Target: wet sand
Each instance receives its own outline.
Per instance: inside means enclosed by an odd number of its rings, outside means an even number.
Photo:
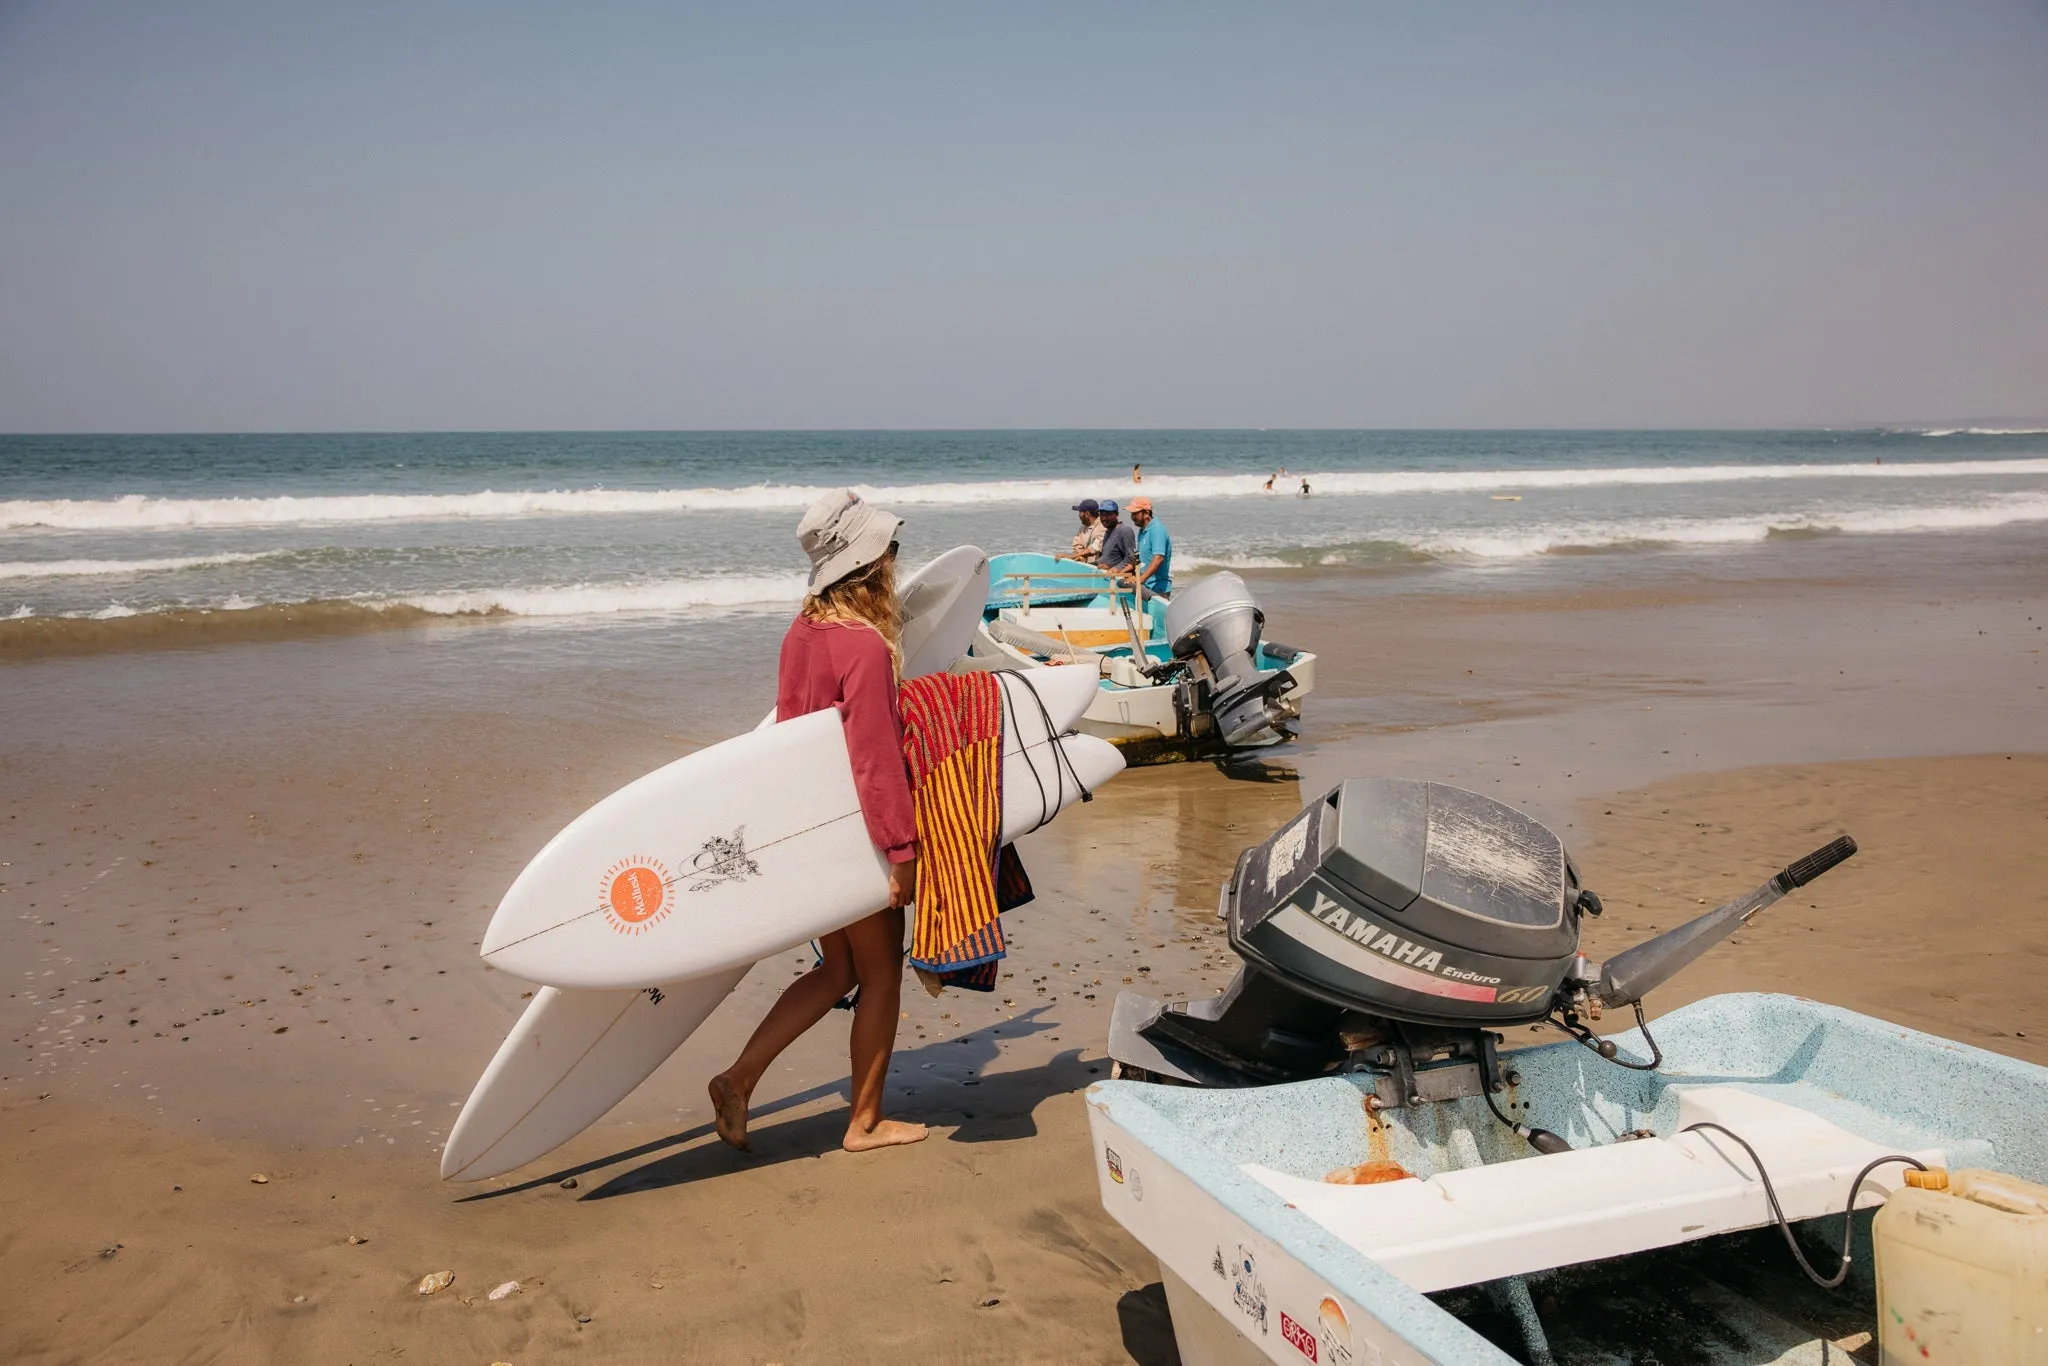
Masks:
[[[1499,795],[1558,825],[1610,909],[1588,946],[1605,953],[1752,884],[1841,828],[1865,851],[1652,998],[1658,1012],[1715,990],[1794,990],[2041,1062],[2048,1023],[2026,967],[2048,952],[2048,663],[2048,549],[2020,539],[1995,563],[1733,582],[1667,576],[1556,593],[1378,594],[1345,575],[1280,575],[1263,582],[1277,637],[1316,648],[1326,661],[1305,740],[1265,782],[1190,765],[1133,772],[1025,847],[1040,901],[1014,918],[1011,972],[995,996],[907,994],[892,1095],[936,1133],[916,1149],[852,1158],[833,1147],[843,1120],[844,1018],[813,1032],[762,1087],[756,1156],[731,1155],[711,1138],[702,1087],[807,954],[763,963],[698,1036],[608,1121],[532,1169],[472,1188],[439,1184],[432,1150],[530,988],[480,966],[473,948],[498,893],[547,834],[620,781],[757,716],[766,676],[707,696],[559,652],[509,679],[466,658],[498,627],[3,665],[10,722],[0,748],[0,957],[10,980],[0,1017],[0,1148],[29,1178],[0,1187],[0,1355],[10,1360],[550,1360],[574,1348],[612,1360],[1170,1360],[1153,1263],[1098,1211],[1078,1091],[1099,1074],[1109,1004],[1127,981],[1173,995],[1215,991],[1232,970],[1212,910],[1233,855],[1336,777],[1369,772],[1439,777]],[[443,1268],[458,1272],[451,1290],[422,1299],[410,1283]],[[528,1288],[500,1304],[479,1297],[508,1278]]]

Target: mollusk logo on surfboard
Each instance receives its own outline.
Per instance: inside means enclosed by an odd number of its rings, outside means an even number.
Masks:
[[[670,879],[665,865],[653,857],[636,855],[617,861],[606,870],[602,878],[601,908],[607,921],[616,931],[627,934],[638,934],[658,924],[673,909],[668,890]]]

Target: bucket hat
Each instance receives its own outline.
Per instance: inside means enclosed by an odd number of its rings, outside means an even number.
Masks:
[[[812,571],[807,591],[814,594],[879,560],[895,540],[904,520],[867,502],[851,490],[841,488],[817,498],[805,511],[797,529],[797,539],[810,560]]]

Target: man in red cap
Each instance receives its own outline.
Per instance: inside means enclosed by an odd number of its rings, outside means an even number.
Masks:
[[[1130,500],[1128,506],[1137,530],[1135,550],[1136,577],[1143,582],[1147,592],[1161,596],[1169,596],[1171,592],[1171,568],[1172,546],[1167,527],[1154,516],[1152,501],[1148,496],[1140,495]]]

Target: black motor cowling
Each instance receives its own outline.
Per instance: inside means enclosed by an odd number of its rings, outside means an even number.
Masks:
[[[1783,897],[1854,855],[1857,845],[1845,834],[1788,865],[1761,885],[1600,965],[1578,954],[1580,917],[1601,911],[1555,834],[1512,807],[1470,791],[1427,781],[1349,779],[1312,802],[1275,834],[1241,854],[1218,907],[1243,966],[1223,994],[1202,1000],[1164,1001],[1121,991],[1111,1014],[1109,1052],[1122,1076],[1204,1086],[1263,1085],[1343,1071],[1373,1073],[1376,1104],[1398,1106],[1500,1092],[1515,1080],[1496,1051],[1501,1039],[1491,1028],[1544,1019],[1618,1063],[1616,1046],[1590,1032],[1599,1006],[1640,1005],[1643,996]],[[1541,1152],[1563,1142],[1545,1131],[1516,1127]]]
[[[1348,779],[1309,805],[1278,833],[1242,854],[1224,896],[1231,944],[1248,962],[1306,994],[1347,1009],[1426,1024],[1477,1027],[1542,1019],[1578,953],[1580,904],[1579,874],[1554,833],[1512,807],[1465,789],[1414,780]]]

